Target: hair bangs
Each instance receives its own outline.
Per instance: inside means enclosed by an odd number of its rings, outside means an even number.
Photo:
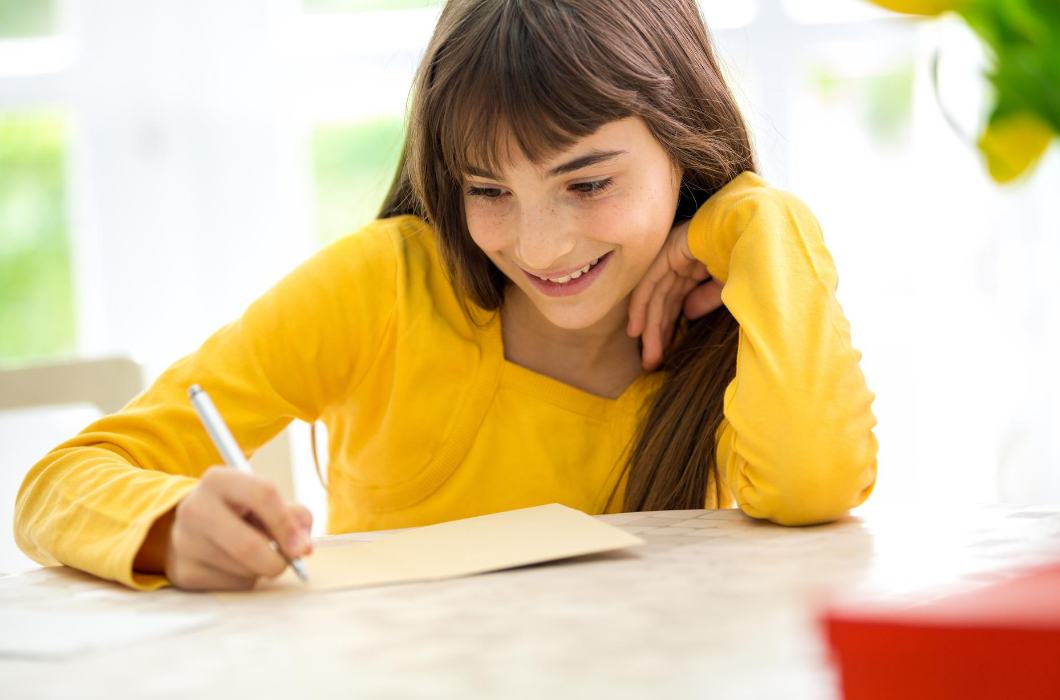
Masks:
[[[458,178],[475,173],[499,174],[520,155],[537,166],[610,122],[635,114],[639,91],[618,84],[614,58],[583,32],[583,24],[567,16],[567,10],[546,4],[500,3],[496,10],[503,17],[482,34],[476,47],[446,51],[449,62],[473,66],[473,70],[445,72],[455,78],[450,85],[439,86],[451,108],[441,111],[443,123],[438,125],[440,145],[448,171]]]

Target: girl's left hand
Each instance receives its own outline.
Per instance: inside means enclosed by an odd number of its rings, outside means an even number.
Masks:
[[[682,312],[690,319],[696,319],[722,306],[721,295],[723,284],[711,277],[705,265],[693,256],[688,246],[687,239],[690,220],[685,220],[674,226],[657,257],[632,293],[629,309],[627,333],[630,337],[642,336],[642,365],[646,371],[652,371],[661,363],[663,355],[673,339],[677,322]]]

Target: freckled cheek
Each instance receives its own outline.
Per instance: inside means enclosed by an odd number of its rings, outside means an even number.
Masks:
[[[510,227],[502,217],[494,215],[476,213],[469,210],[467,218],[468,229],[474,242],[485,252],[489,254],[501,251],[510,245]]]
[[[624,258],[635,259],[643,255],[643,249],[652,247],[653,239],[657,237],[656,228],[645,214],[643,210],[635,207],[616,207],[585,220],[585,234],[593,239],[606,243],[611,247],[621,249]]]

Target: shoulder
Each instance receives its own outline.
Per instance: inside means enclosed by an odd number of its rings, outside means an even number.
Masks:
[[[330,255],[343,260],[345,266],[353,266],[356,270],[346,269],[347,283],[370,281],[371,291],[379,299],[389,294],[394,294],[399,314],[410,320],[422,312],[445,317],[460,327],[464,326],[459,293],[452,283],[438,246],[436,232],[430,223],[413,215],[403,215],[374,221],[336,241]]]
[[[404,215],[373,221],[336,239],[323,247],[313,257],[312,266],[319,272],[334,273],[330,276],[339,286],[371,284],[369,291],[380,297],[406,286],[410,277],[440,272],[433,231],[428,223],[413,215]]]
[[[430,225],[412,214],[374,220],[357,229],[338,238],[322,248],[319,254],[336,264],[360,265],[369,264],[397,266],[406,255],[406,251],[411,248],[433,246],[433,235]]]

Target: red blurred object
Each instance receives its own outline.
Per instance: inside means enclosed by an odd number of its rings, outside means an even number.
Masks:
[[[830,646],[831,657],[839,672],[844,700],[920,700],[1037,699],[1060,700],[1060,562],[1010,573],[1012,578],[974,590],[959,592],[915,606],[851,601],[826,604],[818,619]]]

